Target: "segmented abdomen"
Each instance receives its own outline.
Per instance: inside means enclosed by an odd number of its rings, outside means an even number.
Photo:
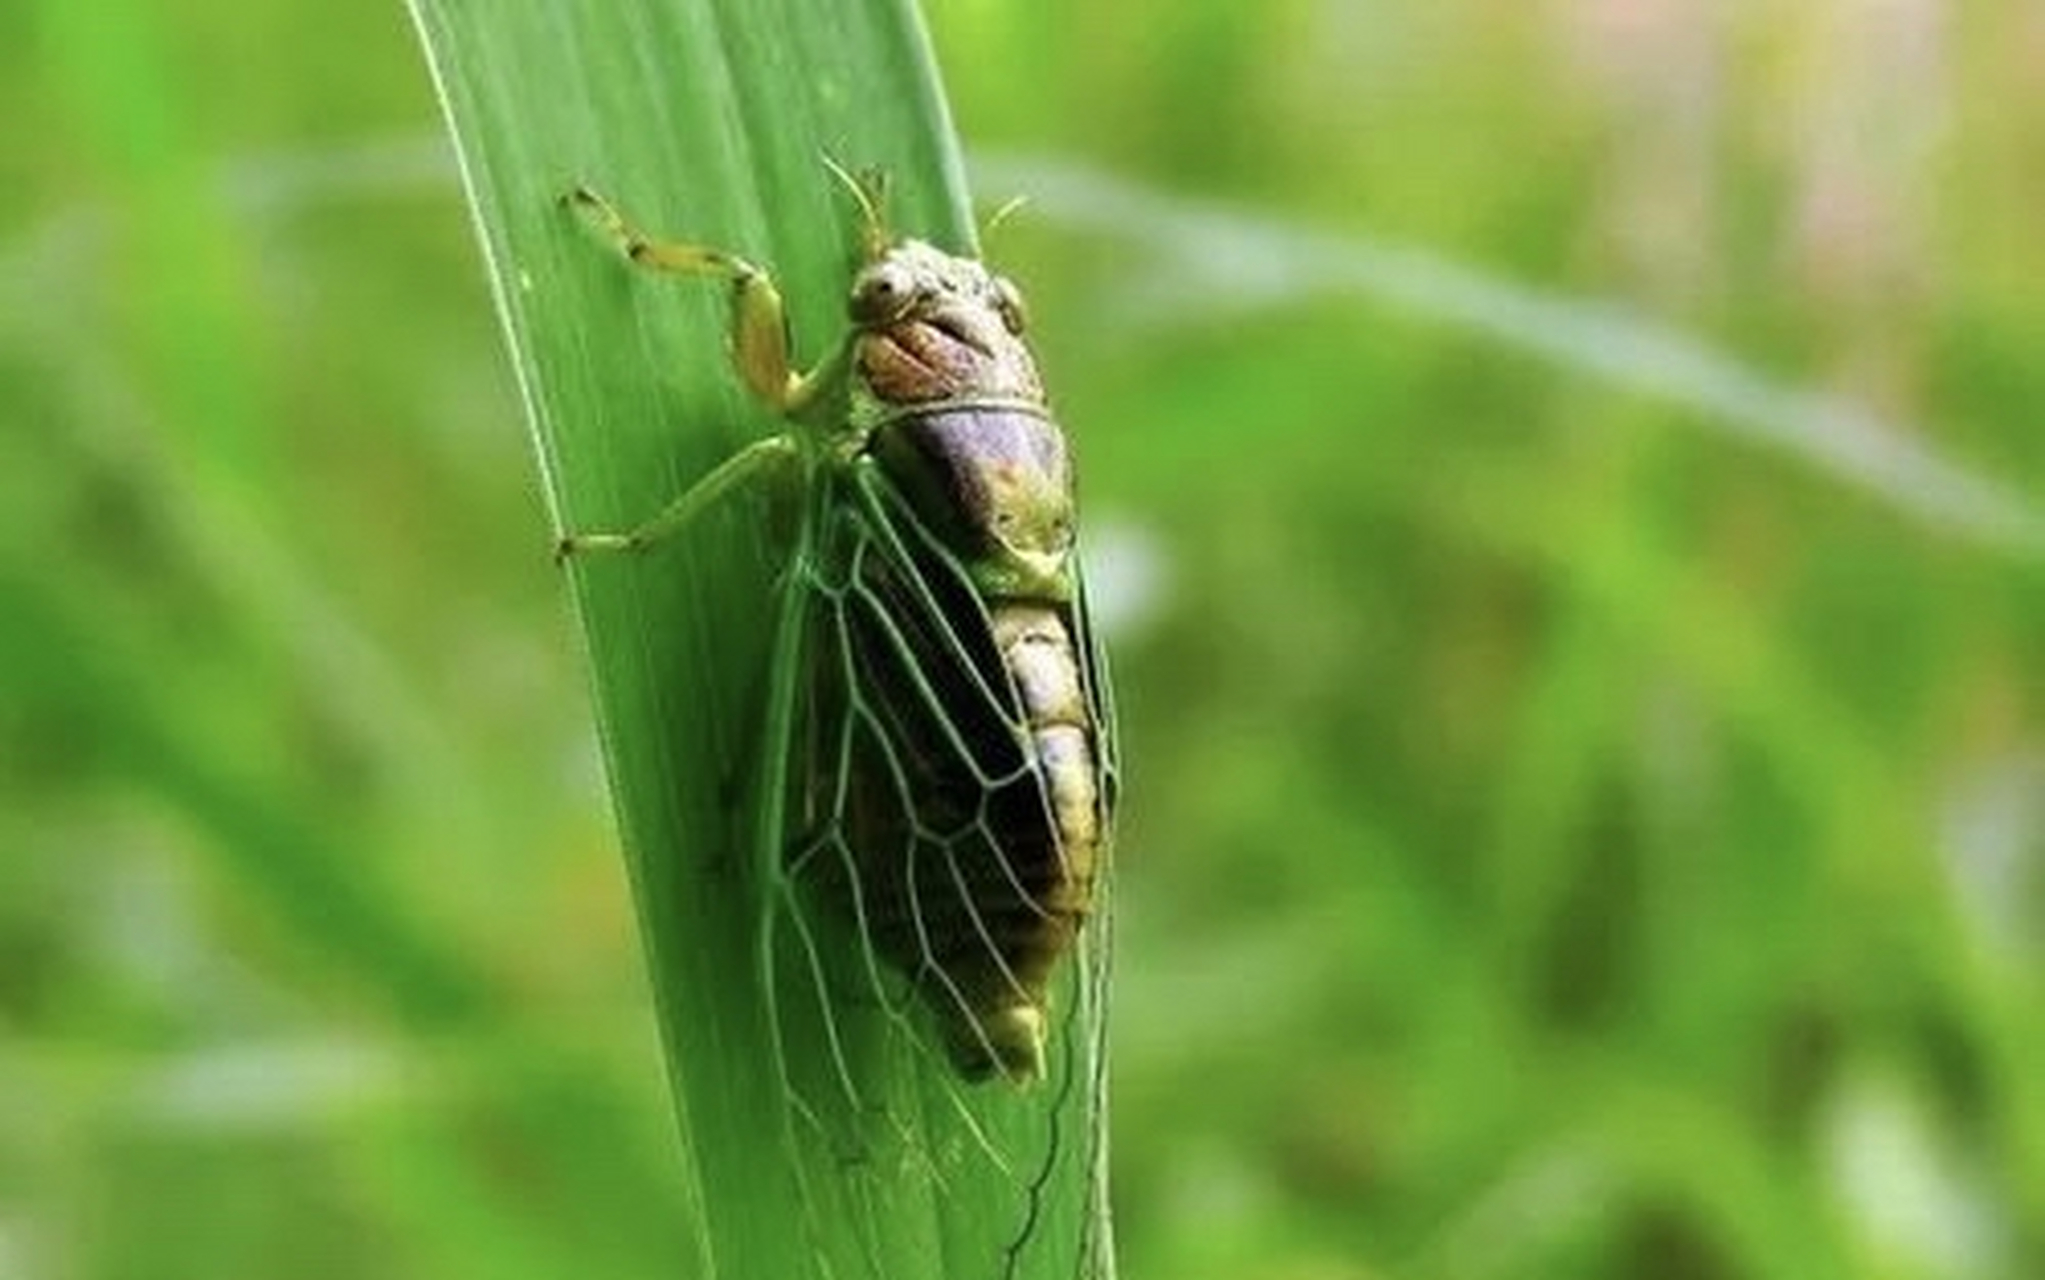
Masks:
[[[1094,719],[1088,705],[1080,661],[1066,613],[1038,602],[998,602],[990,609],[996,645],[1017,692],[1034,749],[1034,763],[1039,772],[1055,840],[1058,873],[1042,904],[1046,910],[1084,916],[1090,905],[1103,818]]]
[[[1056,426],[1038,415],[1006,410],[955,408],[888,424],[869,461],[851,464],[848,474],[868,513],[841,526],[839,604],[822,615],[824,665],[816,687],[827,713],[820,741],[844,754],[825,775],[845,784],[812,797],[812,808],[843,835],[842,847],[819,870],[852,904],[874,950],[919,984],[959,1069],[966,1075],[1042,1075],[1048,983],[1090,911],[1104,853],[1111,795],[1103,777],[1101,689],[1089,666],[1071,559],[1070,483]]]

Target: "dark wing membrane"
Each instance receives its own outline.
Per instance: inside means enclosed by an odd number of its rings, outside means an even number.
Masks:
[[[808,555],[797,558],[793,588],[805,593],[804,678],[790,743],[789,816],[771,959],[784,1072],[798,1110],[858,1168],[898,1172],[907,1160],[940,1185],[1003,1188],[1004,1208],[991,1219],[963,1197],[941,1197],[938,1210],[960,1215],[945,1232],[947,1256],[987,1259],[960,1274],[1008,1275],[1027,1257],[1048,1250],[1081,1276],[1106,1273],[1105,1062],[1108,891],[1105,869],[1089,883],[1090,920],[1047,909],[1063,859],[1018,692],[997,648],[990,613],[964,568],[917,519],[879,470],[855,464],[828,474]],[[1030,983],[1024,957],[1047,946],[1058,952],[1035,993],[1049,1020],[1043,1079],[1028,1088],[966,1079],[986,1042],[981,1013]],[[1104,670],[1081,603],[1063,610],[1095,725],[1103,796],[1113,794],[1113,725]]]

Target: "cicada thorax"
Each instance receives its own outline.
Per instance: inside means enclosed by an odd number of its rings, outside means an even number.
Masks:
[[[809,874],[827,898],[844,906],[874,952],[918,986],[956,1067],[967,1077],[1043,1075],[1049,986],[1095,902],[1111,801],[1103,764],[1102,692],[1090,667],[1073,552],[1073,482],[1063,435],[1044,407],[1027,351],[995,308],[966,306],[868,328],[855,342],[855,391],[874,420],[834,473],[836,526],[824,554],[842,573],[813,651],[837,669],[816,672],[811,687],[841,729],[829,742],[836,764],[814,778],[810,809],[836,825],[841,857],[813,861]]]

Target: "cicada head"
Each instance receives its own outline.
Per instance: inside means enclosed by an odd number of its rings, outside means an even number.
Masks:
[[[1018,289],[976,260],[949,254],[913,238],[891,244],[857,273],[848,297],[847,313],[856,331],[854,371],[862,387],[885,410],[963,401],[999,401],[1041,406],[1045,396],[1025,335],[1026,318]]]
[[[966,401],[1043,405],[1043,389],[1025,337],[1027,315],[1019,289],[972,258],[947,253],[923,241],[892,236],[884,215],[886,188],[878,171],[855,176],[828,160],[828,167],[855,199],[862,213],[862,262],[847,296],[847,313],[853,327],[855,407],[881,418],[908,408]]]

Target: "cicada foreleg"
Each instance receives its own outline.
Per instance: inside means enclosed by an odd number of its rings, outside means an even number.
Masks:
[[[843,359],[842,348],[806,374],[793,369],[785,305],[769,273],[740,256],[701,245],[655,238],[640,230],[603,196],[582,185],[564,194],[563,201],[612,242],[619,254],[635,266],[650,270],[725,279],[731,287],[730,355],[746,388],[776,412],[789,418],[801,414],[837,375]],[[588,551],[641,551],[671,538],[728,492],[752,481],[765,470],[796,463],[802,446],[790,432],[758,441],[735,453],[645,523],[627,531],[570,533],[556,543],[557,560]]]
[[[603,196],[579,184],[564,196],[563,201],[586,217],[632,264],[648,270],[715,277],[728,281],[731,289],[730,351],[733,362],[747,388],[776,412],[789,417],[799,416],[834,375],[842,357],[835,353],[810,372],[800,373],[793,366],[786,306],[769,272],[736,254],[696,244],[654,238],[639,229]]]

